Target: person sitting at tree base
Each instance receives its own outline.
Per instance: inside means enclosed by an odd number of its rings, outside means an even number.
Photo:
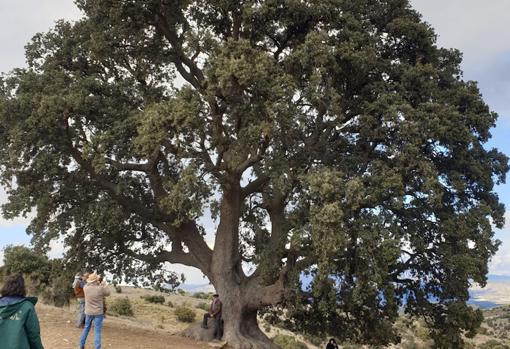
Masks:
[[[207,329],[208,327],[208,319],[213,317],[214,321],[214,339],[220,340],[223,334],[222,323],[222,304],[219,298],[219,294],[214,294],[212,300],[208,313],[204,314],[202,328]]]
[[[331,338],[326,346],[326,349],[338,349],[338,346],[334,338]]]

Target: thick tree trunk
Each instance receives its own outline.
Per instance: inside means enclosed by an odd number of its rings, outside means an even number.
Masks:
[[[221,283],[216,287],[223,305],[224,339],[230,348],[235,349],[278,349],[259,328],[257,318],[257,310],[253,305],[253,300],[248,300],[247,295],[251,293],[244,285],[244,289],[232,283],[219,282]]]
[[[223,305],[224,337],[231,349],[278,349],[257,326],[257,310],[263,305],[274,304],[274,299],[268,299],[272,302],[268,304],[267,290],[261,287],[257,280],[250,280],[244,273],[242,269],[241,256],[239,242],[239,231],[240,209],[242,201],[239,184],[240,177],[232,180],[230,185],[225,186],[220,211],[220,221],[217,232],[210,268],[207,275],[219,294]]]

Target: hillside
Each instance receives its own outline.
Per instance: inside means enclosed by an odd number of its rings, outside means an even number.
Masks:
[[[134,311],[134,317],[118,316],[113,316],[110,311],[105,321],[103,337],[103,347],[114,349],[164,349],[196,349],[220,347],[225,343],[219,342],[199,342],[179,336],[180,332],[190,325],[177,321],[174,311],[177,306],[187,306],[196,313],[195,322],[200,321],[204,312],[201,308],[209,302],[204,299],[196,298],[189,294],[183,295],[169,295],[156,292],[128,287],[122,287],[122,293],[114,293],[108,298],[107,303],[110,307],[118,298],[129,298]],[[81,331],[74,327],[74,305],[64,309],[38,304],[37,309],[41,324],[42,337],[46,349],[68,349],[75,348]],[[488,310],[484,310],[485,320],[481,333],[469,342],[467,348],[472,349],[510,349],[510,307],[506,306]],[[402,338],[402,343],[398,345],[389,347],[395,349],[423,349],[430,348],[430,341],[423,323],[417,322],[409,323],[404,317],[397,322]],[[303,348],[307,347],[311,349],[322,348],[314,345],[301,336],[297,336],[285,330],[271,326],[261,320],[261,327],[272,339],[276,336],[285,341],[293,337],[303,344],[299,346],[293,345],[292,348]],[[141,297],[152,296],[165,296],[165,303],[161,305],[147,302]],[[369,347],[344,343],[341,348],[350,349],[360,349]],[[92,347],[92,340],[89,340],[87,349]],[[202,293],[195,296],[206,296]],[[319,344],[315,338],[314,343]]]
[[[201,349],[212,348],[206,343],[201,343],[177,336],[175,336],[168,332],[142,326],[131,321],[127,321],[109,316],[105,321],[102,336],[102,347],[112,349]],[[72,312],[66,309],[62,309],[45,305],[37,305],[37,311],[41,326],[41,335],[45,349],[73,349],[77,348],[81,329],[74,328],[74,316]],[[93,335],[92,331],[88,338],[86,349],[93,349]]]

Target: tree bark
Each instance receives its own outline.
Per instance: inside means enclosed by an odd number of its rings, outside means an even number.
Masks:
[[[254,287],[258,286],[244,274],[242,267],[241,256],[239,248],[239,232],[240,210],[242,199],[241,189],[238,180],[232,182],[224,191],[220,209],[220,221],[217,232],[213,251],[209,278],[220,296],[223,305],[224,335],[223,339],[227,341],[229,347],[233,349],[278,349],[258,327],[257,318],[257,311],[266,300],[259,294],[252,292]]]
[[[253,297],[253,293],[248,288],[248,284],[237,285],[235,280],[223,280],[215,286],[223,305],[222,315],[224,322],[224,335],[223,339],[227,342],[229,348],[236,349],[275,349],[279,348],[259,329],[257,318],[258,302],[252,300],[247,297]]]

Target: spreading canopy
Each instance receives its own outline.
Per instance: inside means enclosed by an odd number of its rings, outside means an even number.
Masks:
[[[482,315],[465,305],[471,283],[485,284],[488,261],[497,249],[492,227],[502,227],[504,209],[493,189],[495,183],[503,182],[508,169],[506,157],[497,151],[484,148],[497,117],[483,101],[475,82],[462,81],[460,52],[436,47],[434,32],[404,0],[367,1],[363,0],[208,0],[76,0],[85,17],[74,23],[60,21],[47,34],[37,34],[27,46],[28,68],[15,70],[2,78],[0,86],[0,167],[2,184],[9,188],[9,202],[2,207],[6,217],[37,211],[29,229],[38,245],[63,236],[69,248],[68,258],[84,258],[131,276],[158,269],[163,262],[180,263],[199,268],[219,289],[227,289],[227,280],[245,287],[247,310],[281,304],[294,328],[372,343],[385,343],[399,340],[392,327],[402,304],[407,313],[427,319],[439,347],[461,347],[461,333],[474,334]],[[130,268],[136,260],[144,263],[144,269]],[[205,241],[214,236],[214,249]],[[206,224],[211,216],[218,225]]]

